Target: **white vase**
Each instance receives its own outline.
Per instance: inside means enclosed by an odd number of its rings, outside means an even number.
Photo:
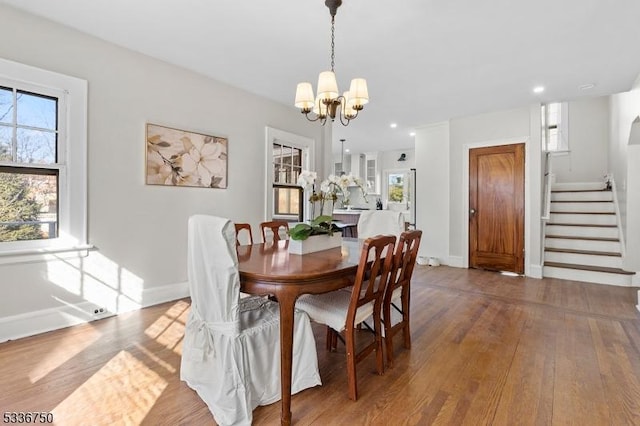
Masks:
[[[326,234],[310,236],[304,240],[296,240],[290,239],[288,246],[289,252],[293,254],[304,254],[326,250],[342,246],[342,236],[339,231],[330,236]]]

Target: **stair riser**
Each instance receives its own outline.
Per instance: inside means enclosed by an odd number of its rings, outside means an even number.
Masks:
[[[602,272],[578,270],[545,266],[543,268],[543,277],[549,277],[570,280],[621,286],[631,286],[631,275],[618,274]]]
[[[579,240],[556,238],[545,238],[545,247],[551,248],[564,249],[579,250],[621,253],[620,243],[616,241]]]
[[[570,182],[572,183],[556,183],[552,184],[552,190],[559,191],[585,191],[592,190],[594,191],[603,190],[606,186],[604,182],[580,182],[576,183]]]
[[[551,202],[551,212],[586,212],[609,213],[615,213],[614,204],[611,202]]]
[[[616,225],[616,219],[615,215],[607,214],[574,214],[568,213],[562,214],[552,213],[550,216],[550,222],[554,223],[565,224],[605,225]]]
[[[551,201],[574,201],[578,202],[583,201],[600,201],[604,202],[613,200],[613,196],[611,192],[607,191],[601,191],[597,192],[567,192],[551,193]]]
[[[547,262],[553,262],[580,265],[585,265],[616,268],[622,268],[622,262],[621,257],[613,256],[589,255],[585,254],[573,253],[545,252],[544,259]]]
[[[588,226],[571,226],[547,225],[544,232],[548,235],[584,237],[591,238],[618,238],[618,228],[586,227]]]

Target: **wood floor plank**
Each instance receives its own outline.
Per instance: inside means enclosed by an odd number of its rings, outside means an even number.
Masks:
[[[561,280],[505,276],[498,273],[460,268],[416,266],[412,283],[412,350],[403,349],[401,338],[394,342],[395,366],[382,376],[376,375],[373,355],[358,365],[359,401],[348,400],[344,347],[340,344],[336,353],[324,350],[325,327],[313,324],[323,385],[292,396],[293,421],[297,425],[565,425],[638,425],[640,416],[640,313],[635,309],[637,289],[590,284]],[[51,411],[59,425],[100,425],[123,424],[165,425],[215,425],[212,415],[196,393],[179,380],[181,346],[189,305],[188,298],[95,322],[0,344],[0,407],[5,411]],[[279,425],[280,407],[277,403],[254,410],[255,425]]]

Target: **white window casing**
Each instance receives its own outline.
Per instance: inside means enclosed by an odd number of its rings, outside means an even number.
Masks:
[[[82,252],[90,248],[87,241],[87,98],[88,94],[87,81],[73,77],[6,60],[0,58],[0,85],[58,98],[58,126],[57,163],[44,165],[33,164],[28,166],[37,168],[58,169],[58,238],[22,241],[0,242],[0,264],[43,259],[49,254],[69,252],[73,253]]]

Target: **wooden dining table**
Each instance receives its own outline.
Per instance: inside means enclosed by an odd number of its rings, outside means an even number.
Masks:
[[[237,247],[241,288],[242,292],[257,295],[271,295],[279,302],[280,316],[281,384],[281,425],[291,425],[291,396],[293,329],[295,302],[301,294],[314,294],[325,293],[352,285],[357,270],[362,242],[357,239],[344,238],[341,247],[302,255],[288,253],[288,240],[283,240],[272,243],[261,243]]]

